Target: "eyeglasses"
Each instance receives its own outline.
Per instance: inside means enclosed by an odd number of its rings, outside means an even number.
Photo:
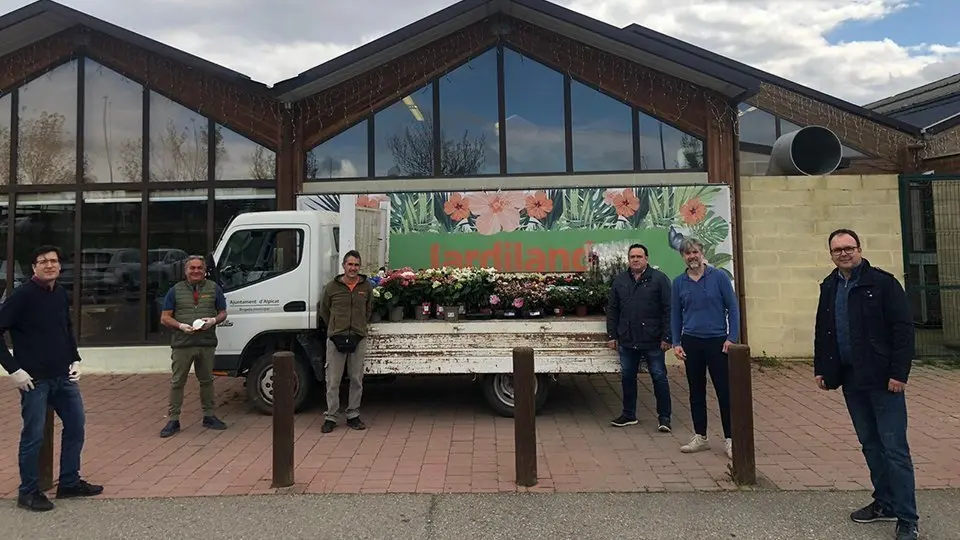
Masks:
[[[53,265],[57,265],[61,262],[57,259],[39,259],[41,260],[37,260],[34,264],[38,266]]]
[[[844,254],[848,255],[852,254],[857,251],[858,247],[854,246],[847,246],[845,247],[834,248],[830,251],[833,255],[837,255]]]

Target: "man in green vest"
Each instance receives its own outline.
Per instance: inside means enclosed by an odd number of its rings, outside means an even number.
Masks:
[[[203,427],[223,431],[227,426],[214,415],[214,397],[213,375],[214,355],[217,345],[216,326],[226,320],[226,299],[220,287],[214,282],[206,279],[207,270],[205,261],[201,256],[193,255],[185,260],[186,279],[176,284],[167,292],[162,309],[161,323],[174,331],[171,340],[172,375],[168,418],[168,422],[159,435],[166,438],[180,431],[180,414],[184,396],[184,387],[192,364],[200,386],[200,395],[203,412]]]
[[[352,250],[345,254],[342,265],[345,272],[337,276],[326,285],[319,306],[319,315],[326,326],[327,337],[325,363],[325,376],[327,409],[324,423],[321,428],[321,433],[329,433],[336,427],[340,404],[340,385],[345,369],[350,382],[348,404],[345,412],[347,425],[356,431],[367,428],[358,415],[362,394],[363,367],[366,351],[366,339],[368,322],[372,314],[372,285],[365,275],[360,274],[361,260],[359,252]]]

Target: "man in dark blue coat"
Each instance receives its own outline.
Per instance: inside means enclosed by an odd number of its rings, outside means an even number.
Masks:
[[[830,390],[842,387],[843,395],[869,469],[874,489],[872,503],[850,515],[854,522],[897,521],[897,540],[910,540],[918,538],[914,469],[907,439],[907,416],[905,390],[914,354],[915,341],[913,320],[907,297],[902,286],[892,274],[872,266],[862,256],[860,240],[854,230],[840,229],[831,233],[828,239],[831,257],[837,268],[821,283],[815,330],[815,380],[821,390]]]
[[[81,453],[85,438],[85,414],[78,381],[80,377],[80,357],[72,328],[67,291],[57,282],[61,269],[60,249],[53,246],[41,246],[35,250],[31,259],[34,276],[15,290],[0,307],[0,364],[10,375],[20,392],[20,410],[23,422],[19,450],[19,468],[21,481],[18,492],[17,507],[35,511],[48,511],[55,507],[39,487],[41,445],[43,441],[47,407],[52,407],[62,422],[60,474],[56,495],[58,499],[99,495],[103,490],[102,486],[91,484],[80,478]],[[13,354],[8,351],[5,334],[10,335]]]
[[[617,427],[637,424],[637,377],[640,364],[645,359],[648,364],[656,398],[659,432],[671,432],[671,397],[665,363],[665,350],[670,349],[670,306],[671,296],[670,281],[664,273],[649,266],[647,247],[635,243],[628,250],[629,268],[613,279],[607,311],[607,327],[609,346],[619,351],[622,371],[621,376],[623,405],[621,415],[610,422]]]

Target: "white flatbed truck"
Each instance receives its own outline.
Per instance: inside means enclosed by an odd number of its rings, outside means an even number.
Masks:
[[[295,408],[301,410],[314,390],[323,387],[325,342],[323,323],[318,318],[317,307],[325,284],[341,271],[338,241],[340,218],[336,213],[309,211],[276,211],[239,214],[226,228],[209,260],[211,278],[220,282],[228,302],[228,319],[218,326],[219,345],[216,350],[215,372],[222,376],[245,377],[248,399],[263,413],[272,412],[273,390],[272,354],[278,350],[292,350],[296,356]],[[615,373],[621,370],[616,352],[607,347],[605,320],[600,316],[583,318],[559,317],[506,320],[411,320],[370,323],[364,371],[366,376],[472,375],[481,383],[486,401],[499,415],[513,415],[512,352],[515,346],[529,346],[534,349],[537,378],[536,403],[540,410],[557,375],[577,373]]]

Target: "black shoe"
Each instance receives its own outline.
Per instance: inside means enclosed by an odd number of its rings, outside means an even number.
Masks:
[[[658,427],[658,431],[664,433],[671,433],[672,429],[671,427],[671,423],[669,419],[660,419]]]
[[[58,485],[56,493],[57,499],[64,499],[78,497],[87,497],[100,495],[104,490],[103,486],[91,484],[84,480],[80,480],[76,485],[70,486],[66,486]]]
[[[214,415],[203,417],[203,421],[202,423],[203,427],[216,430],[227,430],[227,425]]]
[[[321,428],[321,432],[325,434],[333,431],[336,426],[336,422],[331,420],[325,420]]]
[[[363,422],[359,417],[355,417],[347,420],[347,424],[351,429],[358,430],[365,430],[366,426]]]
[[[883,509],[878,501],[873,501],[872,503],[863,508],[852,513],[850,517],[852,521],[859,523],[870,523],[880,521],[897,521],[896,517],[891,511]]]
[[[171,436],[180,431],[181,427],[179,420],[170,420],[160,432],[160,438],[166,438]]]
[[[623,427],[637,424],[638,422],[636,418],[631,419],[623,415],[620,415],[615,419],[610,422],[613,426],[619,427]]]
[[[19,495],[17,501],[17,507],[37,512],[41,512],[53,510],[55,508],[54,504],[50,501],[44,493],[40,492],[29,494]]]
[[[917,523],[909,523],[902,520],[898,520],[896,531],[896,536],[897,540],[915,540],[919,538],[919,529]]]

